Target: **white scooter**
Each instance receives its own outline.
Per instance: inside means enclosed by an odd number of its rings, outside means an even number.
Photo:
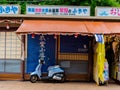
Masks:
[[[42,76],[41,68],[44,63],[45,63],[44,60],[39,60],[39,63],[35,70],[35,71],[30,74],[30,80],[33,84],[34,83],[39,80],[54,80],[62,82],[64,82],[65,78],[64,71],[62,68],[61,69],[59,65],[51,66],[48,67],[48,75],[46,76]]]

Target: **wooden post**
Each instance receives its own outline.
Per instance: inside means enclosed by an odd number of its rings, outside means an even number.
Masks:
[[[22,40],[21,41],[22,47],[22,51],[21,55],[22,53],[21,57],[22,63],[21,62],[21,67],[22,79],[24,82],[25,78],[25,35],[22,35]]]
[[[89,46],[88,59],[89,57],[88,62],[88,80],[91,81],[93,80],[93,37],[89,37],[90,39]]]

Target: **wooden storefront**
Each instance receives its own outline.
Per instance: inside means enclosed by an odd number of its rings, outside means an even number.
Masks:
[[[85,67],[86,69],[87,67],[87,73],[81,74],[82,73],[75,74],[72,72],[74,74],[69,74],[71,71],[67,70],[68,72],[69,73],[65,75],[68,80],[88,80],[92,79],[93,70],[92,72],[93,65],[93,61],[92,50],[93,49],[92,44],[92,40],[93,36],[92,35],[96,32],[100,33],[101,32],[108,34],[108,32],[106,31],[103,32],[103,30],[98,32],[97,30],[93,32],[89,33],[84,33],[84,29],[81,33],[81,31],[79,31],[79,36],[87,36],[91,38],[90,42],[89,43],[89,48],[88,46],[89,53],[72,53],[60,52],[60,33],[65,36],[68,34],[73,37],[76,33],[75,32],[58,32],[54,32],[53,30],[52,34],[50,30],[50,33],[37,30],[39,31],[38,32],[34,32],[35,36],[36,35],[35,37],[40,34],[47,35],[45,34],[52,35],[52,37],[55,41],[55,52],[56,54],[55,59],[57,59],[57,61],[55,61],[55,63],[60,64],[62,64],[64,68],[64,64],[63,63],[69,67],[69,64],[73,64],[73,66],[81,63],[85,64]],[[119,18],[114,18],[92,17],[74,17],[54,16],[34,16],[22,15],[18,15],[14,16],[10,15],[2,16],[1,14],[1,20],[7,20],[5,19],[12,21],[16,20],[23,21],[16,25],[14,24],[9,27],[17,28],[16,27],[18,28],[14,30],[17,30],[21,24],[21,26],[23,25],[22,22],[29,20],[35,20],[39,21],[43,20],[47,21],[45,20],[56,21],[54,20],[61,21],[80,22],[84,22],[89,21],[90,23],[94,21],[95,22],[103,22],[115,23],[119,23]],[[23,39],[21,39],[24,44],[24,48],[23,49],[21,45],[22,50],[21,52],[23,56],[24,60],[21,60],[20,58],[20,64],[19,71],[21,72],[17,73],[12,73],[8,72],[2,73],[0,75],[1,80],[5,79],[9,80],[12,79],[23,80],[21,79],[27,80],[29,79],[29,75],[30,71],[28,72],[25,70],[28,68],[27,65],[27,53],[28,55],[27,48],[27,42],[28,38],[25,36],[28,34],[32,35],[33,32],[31,31],[27,32],[17,32],[18,35],[18,33],[22,34]],[[57,39],[54,39],[54,35],[57,35]],[[3,25],[5,26],[0,26],[1,27],[5,28],[7,26]],[[75,67],[82,68],[84,67],[79,67],[79,65]],[[101,27],[100,23],[98,26]],[[24,54],[23,52],[24,49]],[[77,35],[78,33],[77,31]],[[73,71],[74,69],[75,69],[74,67]],[[37,66],[37,63],[36,64]]]

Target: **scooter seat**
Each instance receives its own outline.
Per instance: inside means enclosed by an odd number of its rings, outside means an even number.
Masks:
[[[50,66],[48,67],[48,71],[51,69],[55,68],[59,68],[61,66],[58,65],[54,65],[56,66]]]

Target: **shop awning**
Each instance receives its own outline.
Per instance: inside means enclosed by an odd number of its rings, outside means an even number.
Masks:
[[[46,33],[50,34],[51,32],[51,34],[56,33],[88,33],[88,31],[86,27],[83,22],[79,21],[66,21],[60,20],[62,21],[56,20],[24,20],[21,26],[18,28],[17,33]]]
[[[85,22],[85,24],[87,28],[88,31],[94,34],[108,34],[112,33],[111,30],[109,30],[106,26],[104,22],[98,22],[94,21],[92,22],[88,21],[90,22]]]
[[[41,33],[50,34],[57,34],[55,33],[59,34],[63,33],[70,34],[68,33],[75,34],[75,33],[82,34],[115,34],[113,33],[118,34],[120,34],[120,23],[118,22],[107,22],[91,21],[79,21],[75,20],[77,21],[68,20],[64,21],[66,20],[24,20],[23,22],[16,32],[16,33],[20,34],[31,33],[39,33],[43,34]]]
[[[105,24],[112,33],[116,34],[120,34],[120,22],[105,22]]]

